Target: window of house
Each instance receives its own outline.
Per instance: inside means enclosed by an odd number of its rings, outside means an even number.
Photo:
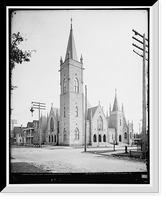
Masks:
[[[76,105],[75,116],[78,117],[78,107]]]
[[[74,92],[78,93],[79,91],[79,83],[77,78],[75,78],[74,81]]]
[[[76,126],[75,133],[75,139],[78,140],[79,138],[79,130]]]

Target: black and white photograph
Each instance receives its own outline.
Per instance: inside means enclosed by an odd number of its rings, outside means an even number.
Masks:
[[[142,7],[136,8],[75,8],[41,7],[19,8],[8,9],[8,25],[9,67],[9,128],[8,141],[9,145],[8,156],[8,176],[9,184],[13,186],[29,184],[50,184],[54,185],[77,184],[132,185],[144,185],[148,187],[151,183],[151,163],[153,159],[151,152],[152,144],[150,113],[151,97],[151,87],[150,36],[150,9]]]

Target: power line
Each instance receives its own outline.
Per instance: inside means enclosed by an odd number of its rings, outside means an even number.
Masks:
[[[29,112],[29,106],[27,109],[21,112],[16,114],[12,113],[12,115],[23,115]]]
[[[131,37],[135,40],[143,45],[143,47],[142,48],[133,43],[132,45],[138,49],[142,51],[143,54],[141,54],[134,50],[132,51],[141,57],[143,58],[143,62],[142,79],[142,131],[143,135],[142,140],[142,149],[143,157],[146,157],[146,109],[147,105],[146,98],[147,89],[148,89],[146,85],[146,57],[146,53],[148,53],[148,51],[146,51],[146,46],[148,49],[148,46],[145,42],[149,40],[145,38],[145,33],[142,35],[133,29],[131,30],[137,35],[143,38],[143,42],[138,39],[134,37]]]

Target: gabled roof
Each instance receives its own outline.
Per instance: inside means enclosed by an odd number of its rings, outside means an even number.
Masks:
[[[88,109],[87,116],[87,120],[91,120],[91,116],[93,118],[94,115],[98,107],[99,106],[94,106],[96,107],[92,107]]]
[[[53,107],[53,110],[56,117],[56,115],[60,116],[60,109],[58,108]]]
[[[51,115],[51,111],[54,115],[54,116],[58,118],[59,120],[60,116],[60,110],[61,109],[57,108],[51,106],[50,113]]]
[[[22,128],[24,127],[16,127],[16,125],[13,129],[13,134],[15,138],[16,136],[16,134],[22,134],[23,133]]]
[[[22,132],[22,128],[20,127],[14,127],[13,130],[14,133],[21,133]]]
[[[27,124],[27,128],[32,128],[33,126],[33,122],[28,122]]]
[[[74,60],[78,61],[77,56],[75,45],[73,32],[72,25],[71,23],[71,26],[69,38],[66,52],[65,61],[67,60],[69,55],[70,55],[70,58]]]

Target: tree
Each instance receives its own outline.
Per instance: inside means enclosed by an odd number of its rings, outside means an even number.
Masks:
[[[10,80],[12,77],[12,72],[16,65],[17,64],[22,64],[22,62],[29,62],[30,60],[31,55],[32,51],[36,51],[35,50],[31,50],[23,51],[22,50],[18,48],[18,45],[25,40],[21,35],[19,31],[18,33],[13,33],[11,37],[10,52]],[[17,88],[17,86],[13,86],[11,83],[10,88],[12,91],[15,88]]]

